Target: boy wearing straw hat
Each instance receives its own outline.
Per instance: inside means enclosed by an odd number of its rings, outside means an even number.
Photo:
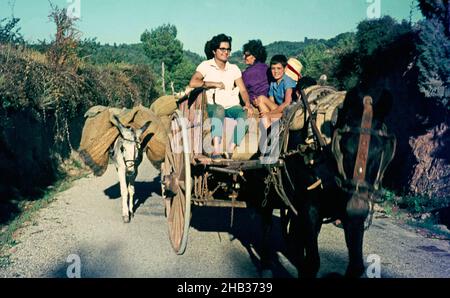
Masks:
[[[292,58],[288,60],[285,55],[276,55],[271,59],[270,66],[271,71],[274,81],[270,83],[269,98],[262,96],[255,101],[255,105],[259,108],[261,118],[263,118],[263,125],[267,128],[275,121],[281,118],[282,115],[285,108],[289,106],[295,96],[295,90],[297,82],[301,77],[302,64],[296,59]]]

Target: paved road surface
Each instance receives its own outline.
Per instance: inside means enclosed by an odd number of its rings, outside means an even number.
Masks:
[[[257,254],[260,246],[260,217],[250,210],[237,211],[234,228],[229,229],[230,209],[194,208],[187,252],[182,256],[176,256],[170,247],[162,202],[159,192],[159,174],[146,159],[141,166],[136,189],[140,204],[135,217],[130,224],[122,224],[120,193],[114,168],[110,166],[105,175],[99,178],[89,177],[77,181],[72,188],[60,194],[55,202],[38,213],[35,221],[19,231],[17,246],[10,250],[12,264],[5,268],[0,268],[0,277],[66,277],[68,256],[74,254],[80,256],[82,277],[177,277],[202,278],[206,277],[229,278],[259,277]],[[371,229],[366,233],[364,251],[366,257],[372,254],[380,255],[382,277],[450,277],[450,245],[448,241],[426,239],[388,219],[376,219]],[[323,228],[320,238],[322,265],[319,275],[331,272],[344,273],[347,260],[343,231],[330,224]],[[278,256],[274,273],[274,277],[297,277],[296,271],[287,257],[278,231],[279,221],[275,214],[275,224],[273,234],[274,249]]]

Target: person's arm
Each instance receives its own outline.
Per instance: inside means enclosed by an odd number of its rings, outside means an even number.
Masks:
[[[201,73],[197,71],[192,77],[190,83],[189,82],[189,87],[194,88],[198,88],[215,89],[213,88],[221,89],[225,89],[225,87],[223,83],[221,82],[206,82],[204,81],[204,77]]]
[[[285,95],[285,99],[283,103],[276,109],[270,112],[270,114],[276,114],[283,113],[284,109],[292,103],[292,100],[293,90],[294,89],[290,88],[288,90],[287,88]]]
[[[240,78],[235,81],[236,86],[240,89],[240,94],[245,104],[245,109],[249,111],[249,113],[252,113],[253,111],[250,101],[249,95],[242,78]]]

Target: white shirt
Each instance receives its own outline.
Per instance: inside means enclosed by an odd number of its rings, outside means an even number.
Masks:
[[[239,68],[235,65],[227,62],[223,70],[219,68],[213,57],[213,59],[202,62],[198,67],[196,71],[202,74],[204,82],[222,82],[225,86],[225,90],[211,89],[206,91],[208,104],[217,104],[222,106],[227,109],[240,104],[239,93],[239,88],[235,87],[235,81],[243,76]]]

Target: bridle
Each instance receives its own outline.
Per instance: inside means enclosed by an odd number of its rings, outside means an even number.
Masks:
[[[369,205],[373,207],[373,203],[378,203],[382,201],[381,186],[381,182],[388,165],[392,160],[394,156],[396,144],[396,139],[394,135],[387,134],[387,127],[383,124],[381,129],[376,130],[372,127],[373,113],[372,99],[369,95],[363,98],[364,109],[360,127],[351,127],[347,125],[340,129],[336,129],[333,136],[332,145],[332,152],[336,160],[339,174],[336,178],[337,185],[344,191],[351,194],[366,194],[360,197],[368,200]],[[340,142],[344,134],[350,134],[359,134],[359,141],[356,159],[352,177],[348,177],[344,169],[343,157]],[[373,184],[369,183],[366,176],[370,145],[373,137],[378,137],[384,139],[386,146],[383,147],[380,159],[380,165],[375,180]]]
[[[375,130],[373,127],[373,99],[369,96],[365,96],[363,100],[364,108],[360,127],[353,127],[346,125],[342,128],[335,130],[332,141],[332,152],[337,163],[338,174],[335,178],[337,184],[340,189],[353,196],[349,202],[355,199],[363,200],[367,203],[369,213],[365,223],[365,229],[368,229],[372,223],[374,211],[374,204],[379,203],[383,201],[383,196],[381,192],[381,182],[387,167],[394,157],[396,142],[395,136],[388,134],[386,126],[383,124],[381,129]],[[356,159],[353,172],[353,176],[349,178],[344,169],[343,156],[340,143],[344,134],[354,134],[359,135],[359,140]],[[370,145],[373,137],[383,138],[385,142],[382,150],[379,168],[374,183],[367,182],[367,169]]]
[[[121,136],[122,140],[125,141],[132,143],[134,143],[135,147],[135,150],[137,150],[139,155],[139,153],[141,148],[141,142],[140,144],[139,140],[133,139],[135,140],[128,139]],[[125,159],[125,156],[123,156],[123,160],[125,164],[126,167],[129,168],[134,167],[136,163],[136,159],[130,160]],[[123,147],[123,144],[122,145]]]

